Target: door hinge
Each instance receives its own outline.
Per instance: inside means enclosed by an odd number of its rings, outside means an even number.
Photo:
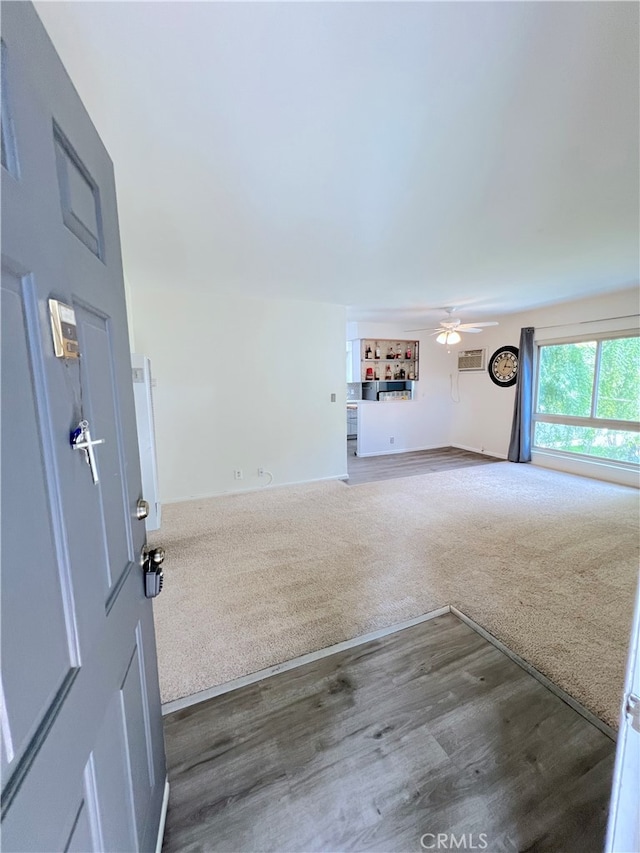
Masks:
[[[640,698],[634,694],[628,694],[625,705],[625,714],[626,720],[635,731],[640,733]]]

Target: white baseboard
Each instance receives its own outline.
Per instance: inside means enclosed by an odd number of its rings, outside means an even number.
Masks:
[[[170,785],[169,785],[168,776],[165,780],[165,784],[162,804],[160,820],[157,839],[155,851],[157,853],[161,853],[168,807]]]
[[[507,460],[507,455],[500,453],[476,447],[468,446],[454,443],[449,446],[458,449],[460,449],[472,452],[497,458],[501,460]]]
[[[251,493],[291,486],[348,479],[348,472],[344,473],[325,477],[279,483],[271,483],[248,488],[219,491],[179,497],[166,501],[161,501],[164,507],[174,504],[192,501],[205,500],[211,498],[232,495]]]
[[[400,454],[432,450],[443,449],[450,445],[430,445],[428,446],[408,447],[397,448],[386,450],[379,450],[363,453],[357,453],[357,457],[369,457],[385,455]]]

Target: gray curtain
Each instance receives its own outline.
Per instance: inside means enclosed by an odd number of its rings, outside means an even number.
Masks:
[[[531,462],[531,435],[533,400],[534,391],[533,386],[534,332],[534,327],[523,327],[521,331],[519,347],[519,358],[513,421],[508,456],[509,461],[516,462]]]

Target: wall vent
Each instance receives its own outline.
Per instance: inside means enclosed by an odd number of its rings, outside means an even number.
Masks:
[[[458,372],[464,372],[482,371],[485,369],[486,349],[473,349],[473,350],[458,351]]]

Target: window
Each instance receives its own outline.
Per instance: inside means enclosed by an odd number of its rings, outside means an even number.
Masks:
[[[640,463],[640,336],[628,336],[539,346],[537,396],[533,427],[533,448],[606,459],[635,464]]]

